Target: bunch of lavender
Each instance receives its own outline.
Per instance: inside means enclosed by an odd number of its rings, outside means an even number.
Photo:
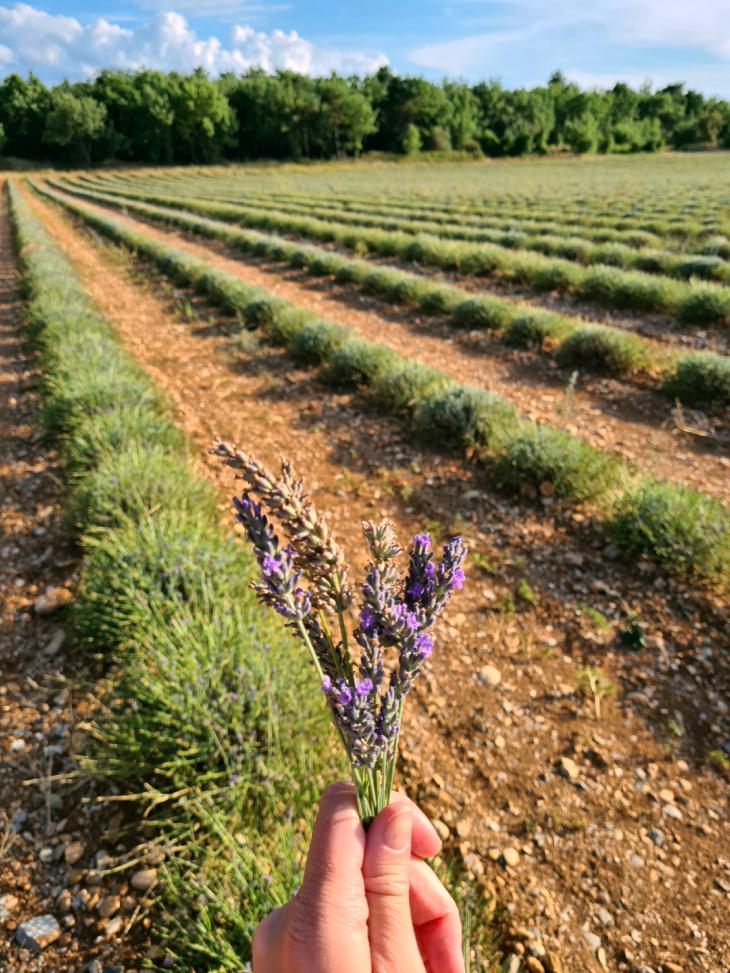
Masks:
[[[317,513],[286,460],[277,479],[251,456],[222,442],[212,449],[247,483],[243,493],[233,499],[237,520],[243,525],[260,568],[260,578],[253,585],[261,600],[280,614],[309,651],[336,726],[350,762],[361,818],[366,825],[388,804],[392,787],[404,704],[411,685],[434,648],[433,627],[455,589],[463,587],[466,549],[458,536],[445,545],[440,559],[435,559],[428,533],[415,535],[404,575],[395,563],[401,552],[390,522],[362,524],[370,555],[355,621],[348,625],[354,606],[345,558],[322,517]],[[282,545],[269,516],[273,515],[290,542]]]

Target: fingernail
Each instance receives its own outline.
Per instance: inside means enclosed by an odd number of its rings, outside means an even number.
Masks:
[[[412,818],[410,808],[404,808],[389,819],[385,827],[383,837],[384,845],[394,852],[401,852],[410,847],[412,828]]]

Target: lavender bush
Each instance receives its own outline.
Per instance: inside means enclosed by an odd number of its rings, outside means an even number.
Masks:
[[[453,537],[443,548],[441,559],[436,559],[427,533],[415,535],[404,574],[396,564],[401,551],[390,522],[362,524],[370,555],[356,612],[345,559],[325,520],[316,511],[288,462],[283,460],[278,480],[252,457],[222,442],[212,451],[238,472],[247,487],[233,500],[237,520],[243,525],[260,568],[260,578],[253,585],[261,600],[285,618],[288,626],[307,647],[316,669],[335,724],[350,761],[361,818],[366,825],[388,804],[393,782],[404,703],[413,681],[434,649],[433,628],[453,592],[463,586],[465,549],[460,537]],[[273,516],[290,542],[283,546],[269,517]]]

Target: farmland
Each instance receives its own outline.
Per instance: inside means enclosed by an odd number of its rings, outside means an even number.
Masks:
[[[361,162],[46,172],[6,180],[5,232],[13,228],[22,283],[24,347],[37,372],[38,402],[28,401],[64,485],[54,523],[66,557],[70,602],[59,614],[68,644],[68,724],[81,721],[89,740],[47,772],[80,781],[100,801],[78,806],[46,841],[62,849],[87,830],[106,849],[112,819],[120,836],[115,867],[97,877],[104,895],[132,898],[122,926],[107,935],[103,921],[54,944],[43,956],[70,971],[122,938],[131,965],[137,953],[179,970],[243,970],[256,920],[295,889],[311,808],[324,781],[342,772],[328,744],[324,708],[295,645],[258,610],[248,589],[251,559],[228,535],[230,479],[207,454],[216,436],[237,444],[270,465],[289,456],[356,565],[364,565],[359,522],[388,516],[404,537],[426,528],[438,543],[459,531],[470,546],[466,586],[406,718],[400,782],[437,823],[445,844],[442,866],[468,920],[472,970],[584,970],[723,971],[730,963],[727,785],[730,756],[730,426],[730,156],[708,154],[480,162]],[[40,645],[57,622],[37,619],[30,592],[6,611],[4,631],[24,617]],[[32,677],[56,709],[60,682],[50,657]],[[67,883],[75,896],[99,868],[89,849]],[[145,868],[156,876],[147,899],[129,877]],[[37,775],[19,747],[17,781]],[[4,280],[15,268],[8,247]]]

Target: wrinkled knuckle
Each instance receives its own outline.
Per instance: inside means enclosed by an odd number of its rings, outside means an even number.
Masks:
[[[410,881],[408,871],[398,864],[393,866],[384,865],[364,876],[366,893],[375,895],[399,897],[409,896]]]

